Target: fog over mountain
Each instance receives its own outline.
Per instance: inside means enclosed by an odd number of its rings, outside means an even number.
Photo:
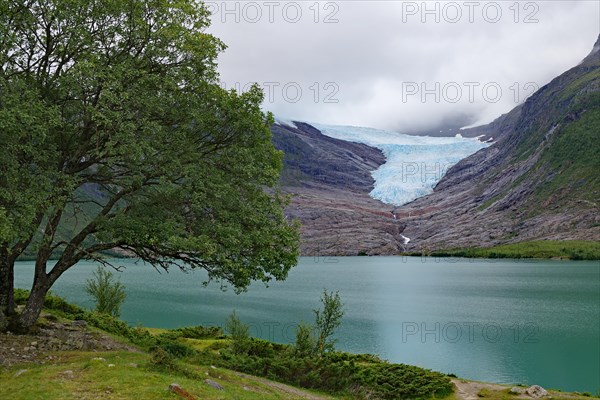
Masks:
[[[263,106],[277,115],[295,120],[316,121],[328,124],[366,126],[412,133],[447,127],[465,126],[486,123],[509,111],[553,78],[579,62],[589,53],[589,41],[600,32],[600,5],[596,1],[476,2],[429,2],[424,8],[421,2],[392,1],[276,2],[208,2],[213,14],[211,31],[227,44],[228,48],[219,58],[222,86],[242,88],[251,82],[258,82],[264,87],[267,97]]]

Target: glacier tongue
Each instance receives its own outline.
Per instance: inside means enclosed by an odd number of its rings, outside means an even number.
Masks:
[[[326,125],[315,123],[309,123],[326,135],[338,139],[365,144],[380,149],[386,157],[386,162],[371,174],[375,181],[374,188],[370,194],[374,198],[386,203],[396,205],[403,205],[432,192],[434,187],[441,179],[449,168],[462,159],[489,145],[480,141],[476,138],[448,137],[432,137],[407,135],[378,129],[361,127]]]

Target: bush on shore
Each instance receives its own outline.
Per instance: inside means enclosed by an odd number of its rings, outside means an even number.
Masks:
[[[250,337],[244,337],[244,346],[234,349],[233,340],[223,335],[223,331],[217,327],[188,327],[175,329],[156,335],[141,327],[131,327],[121,320],[106,314],[87,311],[77,306],[70,304],[60,297],[49,294],[45,302],[46,309],[53,314],[73,320],[85,320],[89,325],[125,339],[152,354],[150,368],[194,378],[196,374],[189,364],[213,365],[305,388],[321,390],[333,394],[340,394],[356,398],[400,399],[442,397],[452,393],[453,387],[448,376],[418,367],[400,364],[391,364],[371,355],[356,355],[332,350],[324,353],[297,351],[296,346],[280,344]],[[187,343],[189,339],[201,340],[214,339],[214,343],[199,352]],[[15,302],[22,305],[27,298],[28,292],[20,289],[15,292]],[[238,319],[236,327],[242,329],[242,324]]]

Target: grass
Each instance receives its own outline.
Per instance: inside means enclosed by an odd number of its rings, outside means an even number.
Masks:
[[[480,205],[478,208],[479,211],[482,211],[486,209],[504,196],[501,195],[497,195],[489,199]]]
[[[87,332],[96,332],[128,346],[134,345],[140,352],[112,351],[75,351],[38,353],[38,361],[44,361],[44,365],[23,363],[7,368],[0,367],[0,398],[21,399],[139,398],[150,399],[177,398],[166,391],[171,383],[178,383],[197,399],[234,399],[323,398],[362,399],[368,394],[383,399],[444,397],[452,394],[452,386],[447,375],[409,365],[391,364],[371,355],[358,355],[333,351],[320,355],[298,353],[294,347],[253,338],[238,339],[225,335],[219,327],[187,327],[167,330],[154,328],[130,327],[122,321],[108,315],[85,311],[54,295],[47,295],[44,316],[40,321],[46,328],[67,325],[75,318],[87,321]],[[27,290],[15,290],[15,302],[21,306],[28,296]],[[20,350],[36,337],[26,336],[12,360],[20,359]],[[223,386],[226,390],[216,390],[204,381],[208,378]],[[99,356],[106,360],[93,360]]]
[[[168,332],[168,329],[146,327],[142,328],[144,329],[154,336],[162,334]]]
[[[534,182],[532,195],[521,207],[531,217],[549,209],[558,211],[566,208],[598,206],[597,202],[600,195],[600,177],[597,172],[600,166],[600,93],[588,89],[600,80],[600,70],[596,69],[586,73],[571,81],[557,92],[543,91],[538,94],[538,101],[545,105],[543,112],[534,108],[532,112],[542,113],[532,116],[522,127],[523,131],[517,141],[512,162],[516,163],[526,160],[536,151],[541,150],[540,156],[531,169],[513,183],[511,189],[520,184],[523,180]],[[480,206],[481,211],[491,205],[493,201],[489,200]],[[552,135],[546,135],[553,129]],[[503,198],[506,192],[498,196]]]
[[[419,398],[424,399],[465,400],[465,393],[454,392],[450,376],[408,365],[387,363],[372,355],[360,355],[338,352],[325,353],[319,357],[299,356],[292,346],[273,343],[261,339],[245,338],[246,348],[243,352],[233,352],[235,337],[225,336],[220,329],[213,327],[190,327],[171,329],[128,327],[124,322],[109,316],[83,310],[52,294],[46,298],[45,318],[39,322],[71,325],[69,321],[75,318],[88,321],[87,331],[97,332],[129,346],[134,343],[138,351],[60,351],[37,353],[38,363],[18,363],[7,368],[0,366],[0,399],[22,400],[37,399],[183,399],[167,389],[175,382],[196,399],[249,399],[362,399],[366,398],[397,399]],[[477,397],[495,400],[509,400],[515,398],[506,386],[461,380],[473,389],[474,384]],[[582,399],[590,394],[567,394],[551,392],[554,399]],[[20,349],[36,337],[23,335],[23,343],[10,345]],[[26,297],[26,290],[17,290],[15,298],[20,305]],[[221,391],[207,383],[207,378],[222,386]],[[488,386],[481,390],[481,384]]]
[[[22,365],[0,370],[0,398],[17,400],[50,399],[99,399],[103,398],[120,399],[173,399],[180,398],[168,391],[169,384],[176,382],[187,391],[200,399],[288,399],[303,398],[277,389],[250,378],[241,377],[230,371],[202,366],[194,366],[194,371],[222,385],[226,389],[221,391],[211,387],[202,380],[161,372],[154,371],[148,367],[150,356],[144,353],[120,352],[61,352],[56,354],[58,361],[51,365]],[[24,369],[28,370],[15,377],[17,372]],[[92,360],[100,356],[107,361]],[[72,375],[64,371],[72,371]]]
[[[600,242],[590,241],[556,241],[542,240],[500,245],[492,247],[484,248],[451,249],[435,251],[428,255],[439,257],[457,257],[480,258],[536,258],[543,259],[556,258],[574,260],[600,260]]]
[[[566,125],[559,134],[554,144],[542,156],[540,164],[546,163],[556,174],[552,180],[544,182],[536,192],[536,200],[540,202],[554,195],[559,200],[573,198],[589,201],[595,203],[600,196],[600,151],[600,95],[595,95],[588,103],[589,109],[582,113],[579,119]]]

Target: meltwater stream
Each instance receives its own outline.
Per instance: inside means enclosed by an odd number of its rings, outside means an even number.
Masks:
[[[481,142],[477,138],[443,137],[414,136],[379,129],[359,127],[326,125],[315,123],[309,123],[326,135],[335,138],[364,144],[380,149],[386,158],[386,162],[372,174],[375,181],[374,188],[370,194],[374,198],[393,205],[402,205],[433,192],[433,188],[442,178],[448,169],[464,158],[489,145],[489,143]]]
[[[117,260],[126,270],[118,275],[127,288],[127,298],[122,309],[122,317],[131,324],[167,328],[204,324],[221,325],[234,308],[240,318],[251,326],[251,332],[256,336],[280,342],[293,342],[294,328],[299,321],[312,322],[314,318],[311,310],[318,307],[322,289],[339,290],[346,312],[337,335],[339,349],[359,353],[373,353],[391,361],[416,365],[472,379],[511,384],[539,384],[548,388],[596,393],[600,386],[600,268],[599,262],[579,262],[544,260],[466,260],[405,257],[302,257],[285,282],[275,282],[269,288],[254,283],[246,294],[235,295],[232,290],[221,292],[217,285],[201,286],[206,275],[201,271],[185,274],[177,270],[160,275],[149,265],[135,264],[134,260]],[[93,304],[84,292],[84,283],[97,265],[82,262],[64,275],[53,288],[54,292],[82,306],[91,308]],[[16,285],[27,289],[32,284],[33,262],[19,262],[16,269]]]

